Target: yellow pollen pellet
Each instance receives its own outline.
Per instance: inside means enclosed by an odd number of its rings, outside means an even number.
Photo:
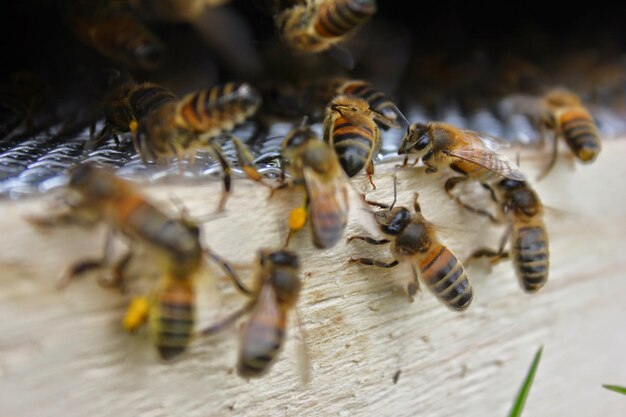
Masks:
[[[307,218],[306,209],[303,207],[299,207],[291,210],[289,218],[289,228],[294,231],[302,229],[306,223]]]
[[[131,332],[134,331],[143,324],[146,320],[148,315],[149,307],[149,302],[147,298],[143,297],[134,297],[131,301],[128,307],[125,315],[122,322],[124,329]]]

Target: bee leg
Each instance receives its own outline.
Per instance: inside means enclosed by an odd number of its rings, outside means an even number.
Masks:
[[[196,336],[208,336],[216,333],[228,326],[231,325],[241,317],[251,310],[255,306],[255,301],[252,301],[240,309],[236,311],[222,320],[216,323],[197,332],[196,331]]]
[[[273,187],[264,181],[264,178],[257,170],[254,163],[254,159],[252,154],[246,145],[239,139],[231,135],[231,140],[232,140],[236,150],[237,154],[237,158],[240,166],[248,178],[267,187]],[[283,175],[283,182],[284,180],[284,173]]]
[[[549,163],[539,176],[537,177],[537,181],[539,181],[547,176],[547,174],[551,171],[554,166],[555,165],[558,153],[558,132],[555,130],[553,138],[553,146],[552,150],[551,159]]]
[[[367,243],[374,245],[380,245],[385,244],[390,242],[390,240],[386,239],[382,239],[378,240],[370,237],[364,236],[351,236],[346,239],[348,243],[356,239],[365,241]]]
[[[218,207],[218,213],[224,210],[226,202],[231,192],[231,169],[230,165],[224,156],[221,147],[217,144],[213,144],[211,149],[213,153],[217,158],[221,165],[223,173],[223,184],[224,186],[221,198]]]
[[[446,192],[450,198],[454,200],[457,204],[467,210],[476,214],[484,216],[488,218],[492,222],[497,224],[501,223],[494,215],[489,212],[485,210],[474,207],[463,202],[459,197],[452,194],[452,190],[457,184],[468,180],[468,177],[459,176],[457,177],[452,177],[447,180],[444,187]]]
[[[508,226],[500,240],[499,247],[497,251],[487,248],[481,248],[473,252],[468,258],[465,262],[465,265],[469,265],[470,262],[477,258],[486,257],[491,259],[490,261],[492,265],[494,265],[501,261],[509,258],[510,254],[504,250],[509,237],[512,231],[512,227]]]
[[[382,268],[392,268],[396,266],[400,263],[399,261],[394,259],[392,262],[385,262],[376,260],[369,258],[359,257],[355,258],[353,257],[349,259],[349,263],[359,263],[370,266],[374,266]]]
[[[88,259],[72,264],[64,274],[60,281],[56,285],[57,289],[62,289],[69,285],[71,281],[84,275],[85,273],[95,269],[100,269],[108,265],[110,262],[113,241],[111,230],[107,234],[102,257],[98,259]]]
[[[420,290],[420,286],[417,272],[414,266],[412,264],[411,266],[412,273],[413,275],[413,279],[407,286],[407,291],[409,298],[409,302],[413,303],[414,299],[414,295]]]
[[[217,264],[218,264],[239,291],[248,296],[252,296],[252,292],[242,281],[229,263],[224,259],[215,253],[208,249],[207,248],[204,252],[207,256]]]
[[[373,190],[376,190],[376,185],[374,184],[372,176],[373,176],[374,172],[374,166],[373,161],[370,161],[367,166],[366,168],[366,172],[368,176],[369,181],[372,186]]]
[[[102,279],[102,277],[99,277],[98,282],[100,286],[107,288],[111,288],[119,290],[121,293],[125,293],[127,289],[126,286],[126,272],[131,260],[134,257],[135,253],[133,250],[129,250],[119,261],[117,261],[113,267],[112,274],[112,279],[108,280]]]

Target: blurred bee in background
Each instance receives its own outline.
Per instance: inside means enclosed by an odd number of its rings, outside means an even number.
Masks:
[[[102,55],[118,63],[134,69],[147,70],[155,70],[161,62],[165,48],[160,41],[143,23],[129,6],[128,1],[110,0],[63,0],[62,5],[68,24],[76,36],[83,42],[97,50]]]
[[[504,155],[496,152],[501,146],[509,146],[505,142],[481,132],[461,129],[449,124],[441,122],[432,122],[428,123],[418,123],[411,125],[400,146],[398,153],[406,155],[403,166],[407,166],[410,153],[416,156],[413,166],[421,159],[426,167],[425,173],[435,173],[440,169],[448,166],[454,171],[463,175],[449,178],[445,184],[445,189],[449,196],[462,206],[473,211],[474,209],[462,202],[459,198],[452,195],[452,189],[459,183],[469,179],[478,181],[484,186],[494,181],[504,178],[520,181],[524,181],[526,177],[516,164]]]
[[[549,258],[548,235],[543,220],[543,206],[537,194],[527,182],[508,179],[504,179],[492,185],[500,211],[500,216],[508,225],[506,230],[500,242],[500,248],[496,251],[485,248],[475,251],[470,258],[490,257],[494,264],[502,259],[512,258],[518,280],[523,290],[528,293],[534,293],[544,286],[548,279],[549,265]],[[510,236],[510,253],[503,251]]]
[[[70,268],[58,286],[63,287],[76,278],[91,270],[110,266],[112,261],[112,241],[113,233],[124,235],[131,245],[127,253],[113,265],[113,277],[110,281],[99,280],[101,285],[125,291],[126,287],[128,266],[135,257],[139,247],[147,250],[154,264],[150,265],[159,278],[156,290],[148,297],[136,297],[131,303],[123,320],[124,328],[133,332],[149,318],[152,339],[162,360],[170,360],[184,352],[193,335],[195,319],[195,284],[197,279],[206,274],[205,254],[227,271],[233,270],[228,263],[209,250],[201,246],[200,227],[186,217],[172,218],[143,197],[131,183],[116,176],[107,170],[85,164],[74,168],[64,198],[65,211],[49,217],[31,218],[27,220],[36,226],[45,228],[74,225],[90,229],[101,223],[106,224],[109,230],[105,244],[103,258],[78,262]]]
[[[342,95],[334,98],[328,105],[323,126],[324,134],[324,140],[332,146],[336,153],[341,166],[349,177],[353,177],[365,167],[370,182],[373,188],[376,188],[372,178],[374,171],[373,159],[381,145],[380,131],[375,121],[377,113],[371,111],[368,104],[365,100],[355,97]]]
[[[35,112],[41,107],[47,95],[49,88],[48,84],[43,75],[32,71],[22,71],[11,74],[11,81],[0,86],[0,140],[10,135],[19,128],[23,127],[27,130],[31,131],[34,129],[33,120]]]
[[[222,167],[224,175],[224,191],[219,206],[219,210],[223,209],[230,191],[230,166],[223,154],[218,139],[255,114],[261,104],[261,96],[250,84],[230,82],[204,91],[188,94],[180,100],[168,90],[155,84],[146,83],[129,86],[123,83],[104,105],[107,120],[103,129],[96,139],[96,143],[110,133],[131,131],[135,149],[145,163],[152,161],[157,163],[168,162],[172,157],[176,157],[182,171],[182,161],[186,156],[192,164],[195,159],[196,150],[201,149],[209,150],[217,159]],[[237,147],[242,149],[243,145],[238,139],[233,137]]]
[[[544,129],[551,129],[554,133],[553,151],[550,162],[538,179],[544,178],[553,167],[556,161],[558,150],[558,138],[562,137],[577,159],[584,163],[591,163],[596,159],[601,149],[601,143],[599,133],[593,117],[583,105],[581,99],[570,91],[556,89],[545,94],[542,98],[540,106],[541,115],[539,121],[543,140]]]
[[[414,200],[414,215],[406,207],[395,207],[396,197],[396,180],[394,176],[394,200],[391,205],[368,201],[365,203],[382,208],[374,213],[374,218],[383,234],[391,237],[391,239],[376,239],[366,236],[350,236],[346,241],[361,240],[373,245],[379,245],[391,243],[391,249],[394,259],[390,262],[386,262],[363,257],[351,258],[350,262],[385,268],[392,268],[403,262],[410,263],[413,274],[413,279],[406,288],[411,302],[420,287],[418,275],[428,288],[438,299],[442,303],[451,309],[459,312],[467,309],[473,298],[473,292],[464,270],[463,265],[449,249],[437,239],[433,225],[423,217],[416,192]]]
[[[191,21],[195,19],[207,8],[221,6],[232,0],[128,0],[130,4],[142,14],[154,18],[165,18],[170,21]]]
[[[290,311],[294,310],[297,318],[296,303],[301,289],[300,270],[300,262],[296,253],[285,250],[260,249],[257,254],[256,269],[252,290],[245,289],[246,294],[252,299],[245,306],[222,321],[198,333],[205,336],[213,334],[233,323],[245,314],[250,313],[249,319],[242,329],[237,369],[238,375],[248,378],[262,376],[267,372],[275,361],[284,343],[288,317]],[[233,281],[240,281],[238,277],[232,276]]]
[[[364,23],[376,13],[377,5],[375,0],[336,0],[314,1],[310,0],[303,4],[298,4],[283,10],[275,16],[275,22],[282,41],[290,47],[298,51],[315,53],[327,50],[332,46],[344,40],[346,36]]]

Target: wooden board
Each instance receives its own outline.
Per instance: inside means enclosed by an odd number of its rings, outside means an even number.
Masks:
[[[290,324],[287,344],[268,376],[247,382],[234,374],[237,346],[237,327],[210,338],[195,340],[181,360],[171,364],[160,364],[144,330],[135,335],[125,334],[119,323],[130,296],[99,288],[95,279],[82,279],[60,292],[53,287],[64,269],[74,260],[100,254],[104,231],[59,230],[43,235],[22,221],[25,215],[45,212],[50,197],[0,204],[0,318],[0,415],[27,416],[265,416],[506,416],[538,346],[544,345],[544,355],[527,403],[524,416],[626,416],[626,398],[600,388],[603,383],[626,385],[625,271],[626,265],[626,185],[626,140],[608,142],[595,164],[571,169],[562,157],[553,174],[535,186],[546,204],[559,210],[549,210],[545,218],[550,235],[551,267],[549,283],[536,295],[527,295],[520,290],[509,262],[500,263],[490,272],[478,263],[467,270],[476,296],[471,307],[463,315],[449,311],[425,290],[410,304],[404,289],[411,273],[405,268],[382,270],[346,263],[351,256],[365,255],[390,260],[388,249],[355,242],[324,251],[314,250],[307,230],[291,241],[303,259],[304,287],[299,307],[309,353],[311,381],[306,387],[300,383],[297,328]],[[277,247],[284,238],[284,224],[289,209],[301,203],[301,193],[286,191],[267,201],[267,190],[245,180],[236,181],[226,214],[203,225],[205,243],[236,264],[246,278],[258,247]],[[399,173],[399,204],[410,205],[413,192],[420,191],[423,214],[440,228],[441,239],[462,259],[479,246],[496,246],[502,230],[454,205],[440,188],[445,178],[426,175],[416,168]],[[180,198],[195,217],[211,213],[216,206],[221,184],[216,183],[145,187],[146,194],[174,212],[170,197]],[[224,316],[244,302],[216,268],[210,267],[215,278],[199,282],[199,307],[202,326]],[[356,189],[368,191],[368,198],[390,202],[394,161],[377,165],[377,191],[372,193],[365,177],[354,180]],[[359,204],[354,193],[348,234],[362,233]],[[522,157],[522,167],[534,177],[546,158]],[[132,291],[149,290],[152,282],[138,281]]]

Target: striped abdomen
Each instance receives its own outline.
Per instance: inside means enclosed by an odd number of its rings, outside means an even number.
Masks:
[[[399,111],[395,104],[388,99],[381,91],[375,89],[367,82],[359,80],[353,80],[345,83],[337,90],[337,94],[344,94],[358,97],[366,101],[371,109],[383,116],[387,120],[376,119],[376,121],[382,128],[387,129],[391,127],[398,127],[398,117],[404,117],[399,115]]]
[[[591,115],[585,110],[581,108],[577,108],[566,111],[561,114],[559,119],[560,129],[566,142],[578,159],[584,162],[592,162],[597,156],[600,151],[601,147],[599,134],[595,123]]]
[[[166,260],[165,264],[170,268],[169,272],[176,277],[185,277],[194,272],[201,265],[202,251],[198,238],[193,228],[178,219],[172,219],[141,198],[137,197],[128,197],[116,200],[115,221],[117,229],[132,239],[143,242],[146,246],[159,251],[159,256]]]
[[[272,364],[282,346],[285,334],[286,316],[285,311],[278,305],[275,291],[271,286],[266,284],[262,290],[248,322],[245,326],[242,336],[239,359],[237,367],[237,371],[240,376],[249,377],[261,376]]]
[[[317,35],[324,38],[330,38],[341,37],[363,23],[377,12],[376,0],[332,0],[321,3],[317,12],[313,25],[314,30]]]
[[[131,90],[128,95],[128,101],[133,115],[136,120],[140,121],[149,113],[165,104],[176,100],[176,96],[170,91],[158,85],[150,83],[146,83],[138,85]]]
[[[189,94],[182,99],[177,110],[178,118],[177,123],[190,130],[211,136],[234,129],[235,126],[243,122],[256,113],[261,103],[261,94],[248,83],[240,83],[230,82],[219,86],[214,87],[209,90]]]
[[[194,318],[195,294],[192,280],[173,279],[167,276],[157,292],[154,305],[150,312],[152,333],[155,345],[161,358],[165,360],[170,360],[184,352],[192,337],[194,329]]]
[[[462,311],[468,308],[473,298],[473,292],[462,265],[451,251],[441,244],[433,244],[429,250],[422,258],[419,264],[420,275],[422,280],[433,294],[444,304],[452,310]]]
[[[542,224],[541,226],[527,226],[515,227],[512,234],[511,251],[516,271],[516,273],[522,287],[526,292],[531,293],[538,291],[547,281],[549,268],[549,258],[548,237],[545,229]]]
[[[341,165],[348,176],[352,177],[359,173],[372,159],[374,151],[376,145],[374,137],[374,132],[366,126],[354,124],[351,120],[338,116],[331,125],[328,132],[329,138],[329,142],[334,149]]]

